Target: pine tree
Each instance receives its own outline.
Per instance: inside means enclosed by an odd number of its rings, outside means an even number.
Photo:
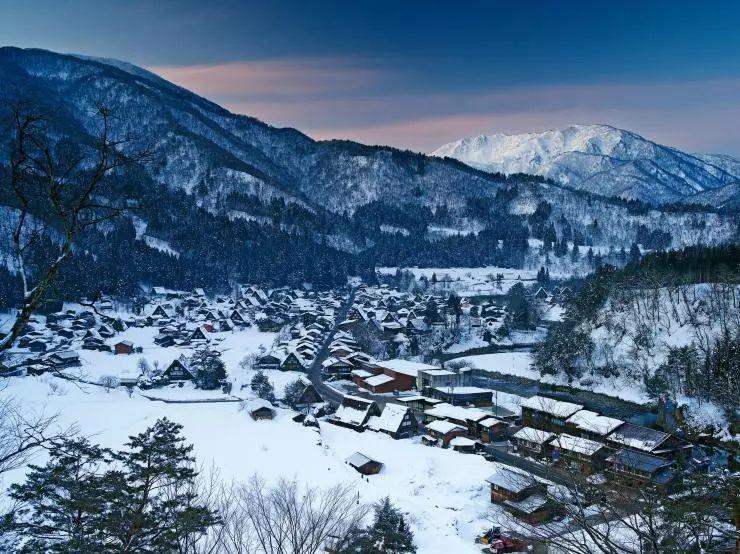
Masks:
[[[306,388],[305,384],[301,379],[297,379],[289,383],[285,386],[284,393],[283,401],[287,404],[292,407],[299,401],[301,396]]]
[[[259,398],[266,400],[272,403],[275,402],[274,388],[265,374],[260,369],[253,377],[250,383],[251,390],[255,392]]]
[[[53,445],[49,452],[50,459],[44,467],[31,465],[25,483],[11,485],[10,497],[25,507],[15,520],[9,526],[25,540],[20,552],[50,552],[55,553],[78,552],[105,552],[104,520],[107,507],[104,471],[111,452],[91,444],[87,439],[69,439]]]
[[[226,377],[225,365],[217,351],[207,348],[196,351],[190,359],[190,366],[196,371],[195,380],[198,387],[207,390],[212,390],[218,388]]]
[[[416,548],[413,541],[413,534],[407,524],[401,512],[391,504],[390,499],[386,497],[375,505],[374,523],[366,529],[357,529],[352,532],[348,547],[344,550],[342,554],[395,554],[416,553]]]
[[[181,433],[182,426],[164,418],[157,421],[154,425],[138,435],[131,436],[126,444],[127,450],[116,453],[113,458],[122,466],[124,473],[123,485],[109,491],[107,495],[111,500],[112,510],[107,522],[107,531],[114,537],[122,552],[158,553],[177,550],[183,538],[201,535],[218,521],[217,516],[205,506],[200,504],[192,486],[197,476],[192,445],[186,445]]]

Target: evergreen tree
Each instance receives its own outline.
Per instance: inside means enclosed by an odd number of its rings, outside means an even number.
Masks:
[[[253,377],[250,383],[251,390],[255,392],[259,398],[266,400],[272,403],[275,402],[274,388],[265,374],[260,369]]]
[[[292,407],[298,402],[306,387],[305,383],[301,379],[297,379],[287,384],[284,390],[284,394],[283,401],[288,405]]]
[[[633,242],[630,249],[629,256],[629,261],[633,263],[639,262],[641,255],[640,249],[637,243]]]
[[[50,461],[42,467],[32,465],[25,482],[11,486],[10,496],[24,507],[13,516],[10,526],[19,536],[20,552],[29,553],[45,552],[58,554],[99,553],[139,553],[184,552],[185,545],[192,545],[214,525],[219,524],[218,516],[201,502],[196,493],[192,446],[184,444],[180,426],[163,418],[141,434],[130,437],[125,449],[115,453],[91,444],[87,439],[68,439],[55,444],[49,450]]]
[[[375,506],[374,523],[365,530],[354,530],[349,541],[349,546],[344,550],[344,554],[393,554],[416,553],[416,548],[413,542],[413,535],[401,512],[391,504],[387,496]]]
[[[119,483],[107,493],[111,506],[106,529],[119,545],[117,550],[124,552],[158,553],[177,551],[183,538],[201,535],[218,522],[217,515],[198,502],[193,486],[197,473],[194,468],[195,459],[192,455],[193,445],[186,445],[181,433],[182,426],[164,418],[157,421],[154,425],[138,435],[130,437],[125,450],[115,454],[114,458],[123,468],[123,487]]]
[[[70,439],[53,445],[49,451],[50,459],[45,466],[30,465],[30,471],[24,483],[11,485],[10,496],[24,507],[10,525],[25,541],[20,551],[25,553],[42,552],[58,553],[85,552],[105,552],[107,543],[103,531],[106,512],[108,507],[104,474],[105,467],[110,458],[110,452],[92,444],[86,439]]]
[[[209,348],[205,348],[195,352],[190,359],[190,365],[195,371],[195,379],[197,387],[207,390],[212,390],[218,388],[226,377],[225,365],[217,351]]]

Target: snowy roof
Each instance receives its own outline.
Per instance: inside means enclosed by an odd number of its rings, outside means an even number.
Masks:
[[[456,373],[448,370],[440,369],[426,369],[428,370],[423,370],[426,375],[433,376],[449,376],[456,375]]]
[[[573,452],[590,456],[605,446],[601,443],[587,439],[566,434],[561,434],[551,443],[556,447]]]
[[[491,427],[505,422],[494,417],[489,417],[477,423],[483,427]]]
[[[359,468],[370,462],[381,463],[359,452],[356,452],[351,455],[345,459],[346,463],[355,468]]]
[[[491,416],[490,412],[475,408],[467,408],[459,406],[454,406],[447,403],[442,403],[424,411],[425,415],[433,417],[454,419],[460,421],[472,420],[473,421],[479,421]]]
[[[504,466],[496,464],[497,471],[488,477],[486,481],[491,484],[511,492],[516,493],[521,492],[529,487],[538,483],[538,481],[533,475],[509,466]]]
[[[486,393],[493,394],[493,390],[474,386],[456,386],[451,389],[453,395],[469,394]],[[451,388],[447,387],[435,387],[435,390],[445,393],[449,393]]]
[[[620,449],[609,459],[619,464],[634,468],[644,472],[652,473],[663,467],[671,466],[671,462],[659,457],[644,453],[624,449]]]
[[[370,425],[371,429],[387,431],[394,433],[398,431],[405,416],[409,410],[407,407],[389,403],[385,405],[381,416],[375,417]]]
[[[521,500],[505,500],[504,505],[511,507],[522,513],[529,514],[533,513],[547,504],[547,498],[542,495],[531,495]]]
[[[476,444],[475,440],[465,437],[455,437],[449,442],[450,446],[472,446]]]
[[[365,383],[370,386],[377,386],[388,383],[395,380],[395,378],[384,374],[379,374],[381,375],[376,375],[365,379]]]
[[[390,359],[392,360],[387,360],[377,363],[381,367],[386,368],[396,372],[414,377],[418,375],[418,370],[438,369],[440,367],[401,359]]]
[[[426,425],[427,430],[435,431],[442,434],[446,434],[452,431],[457,430],[465,430],[462,426],[456,424],[445,420],[435,420]]]
[[[354,425],[362,425],[366,420],[369,411],[375,402],[359,397],[347,395],[343,399],[342,403],[332,417],[333,419]],[[355,403],[358,407],[351,405]]]
[[[365,370],[359,369],[351,371],[351,375],[354,376],[364,379],[372,376],[373,374],[370,372]]]
[[[529,427],[523,427],[513,435],[513,438],[537,444],[543,444],[547,442],[551,439],[556,436],[554,433],[547,432]]]
[[[567,418],[583,408],[584,406],[568,402],[560,401],[550,398],[536,395],[525,400],[520,404],[524,408],[528,408],[549,414],[561,418]]]
[[[668,433],[637,425],[630,423],[625,423],[608,437],[609,440],[636,449],[651,452],[654,450],[670,436]]]
[[[572,424],[578,428],[584,430],[602,435],[607,435],[625,422],[618,419],[600,415],[598,413],[587,410],[580,410],[568,419],[566,423]]]

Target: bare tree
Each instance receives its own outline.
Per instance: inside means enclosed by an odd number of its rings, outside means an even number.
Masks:
[[[238,509],[237,518],[248,523],[236,537],[230,537],[231,542],[237,539],[237,544],[253,543],[256,548],[252,551],[267,554],[314,554],[330,544],[334,550],[339,550],[348,541],[350,532],[360,526],[369,508],[361,503],[349,485],[339,485],[323,490],[300,486],[297,481],[281,479],[274,487],[268,487],[262,479],[255,476],[237,492]],[[235,535],[233,527],[229,535]],[[247,550],[234,550],[241,553]]]
[[[12,107],[11,141],[8,169],[4,172],[0,186],[6,190],[13,203],[14,215],[9,228],[9,244],[15,271],[19,273],[22,286],[22,303],[8,334],[0,340],[0,352],[8,349],[22,332],[34,312],[40,307],[54,283],[63,264],[72,256],[75,244],[84,231],[116,217],[133,207],[128,201],[115,202],[110,196],[111,176],[135,165],[151,161],[152,155],[150,150],[133,150],[131,137],[115,138],[111,130],[112,114],[106,107],[98,108],[96,115],[100,121],[100,132],[90,140],[91,144],[64,145],[49,131],[49,116],[23,103]],[[28,267],[33,248],[43,236],[51,236],[58,247],[58,253],[40,267]]]
[[[533,543],[547,546],[550,552],[566,554],[661,554],[713,552],[732,544],[740,537],[732,522],[740,482],[736,476],[720,473],[708,475],[696,474],[685,477],[687,487],[682,493],[670,494],[649,484],[638,488],[629,488],[614,484],[605,486],[593,484],[575,470],[560,470],[560,485],[543,486],[543,482],[533,476],[517,472],[512,476],[522,488],[533,487],[543,494],[552,512],[557,515],[557,519],[548,523],[533,525],[517,519],[499,509],[493,511],[490,520],[505,530],[525,538]]]
[[[36,450],[73,433],[74,428],[63,428],[59,426],[57,416],[40,413],[34,413],[28,410],[24,410],[19,402],[10,396],[0,400],[0,478],[5,473],[23,466],[30,460]]]

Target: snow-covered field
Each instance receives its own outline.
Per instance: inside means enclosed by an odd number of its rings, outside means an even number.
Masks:
[[[486,479],[496,468],[481,457],[421,445],[417,439],[396,441],[387,436],[370,432],[358,433],[322,422],[320,432],[293,422],[290,411],[280,409],[273,421],[254,421],[234,403],[169,404],[145,399],[135,393],[130,398],[121,388],[107,393],[102,387],[66,382],[51,376],[11,378],[2,394],[23,399],[29,409],[58,413],[62,424],[78,424],[80,431],[106,447],[120,447],[129,435],[140,432],[157,419],[165,416],[183,425],[186,438],[193,443],[198,462],[216,466],[224,480],[245,480],[257,473],[269,481],[284,477],[294,477],[307,485],[324,487],[339,483],[352,483],[363,501],[374,502],[387,495],[403,510],[409,513],[419,553],[449,552],[478,552],[473,543],[474,536],[486,526],[486,515],[491,509]],[[364,478],[344,463],[344,459],[356,451],[360,451],[383,462],[385,466],[379,475]],[[22,471],[15,471],[3,485],[22,478]],[[40,453],[36,462],[44,460]]]
[[[488,354],[469,356],[459,359],[472,364],[479,369],[496,372],[501,374],[527,378],[530,379],[539,380],[540,376],[538,371],[531,367],[532,357],[530,352],[516,351],[512,352],[503,352]]]

